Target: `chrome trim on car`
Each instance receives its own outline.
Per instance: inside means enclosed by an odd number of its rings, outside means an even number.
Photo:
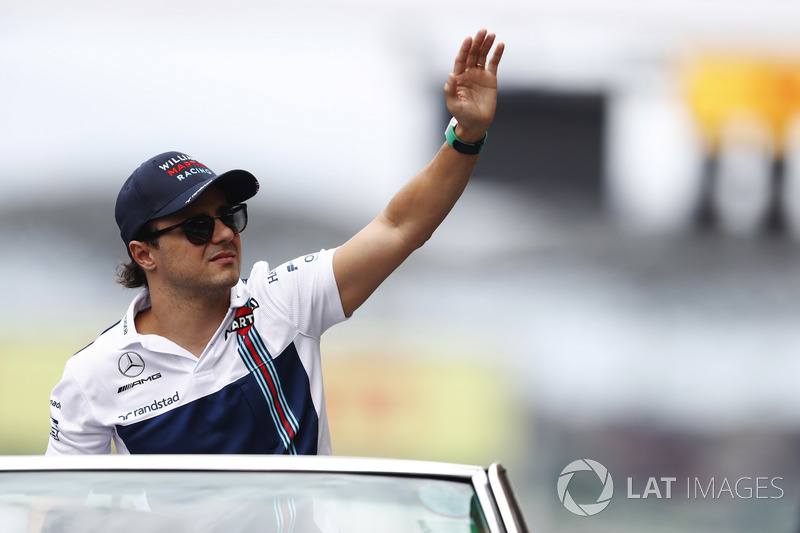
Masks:
[[[110,471],[166,471],[283,472],[345,473],[354,474],[433,478],[470,483],[485,514],[485,519],[491,533],[527,532],[524,522],[519,515],[519,509],[513,492],[498,463],[494,463],[488,470],[480,466],[399,459],[344,457],[336,456],[218,455],[82,455],[56,457],[34,456],[0,456],[0,472]]]
[[[49,470],[100,470],[109,469],[132,470],[187,470],[210,471],[220,470],[235,471],[299,471],[404,474],[411,475],[426,475],[467,480],[478,470],[484,470],[479,466],[397,459],[369,458],[331,456],[243,455],[78,455],[57,457],[43,456],[0,456],[0,471]]]
[[[509,533],[528,533],[528,529],[518,501],[505,469],[498,461],[490,465],[488,469],[488,476],[489,484],[494,495],[493,501],[497,504],[499,514]]]

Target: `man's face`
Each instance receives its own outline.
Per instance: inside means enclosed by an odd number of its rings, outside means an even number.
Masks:
[[[224,294],[238,282],[241,268],[241,238],[216,218],[213,236],[209,242],[199,245],[190,243],[181,227],[159,236],[158,249],[151,250],[157,267],[152,274],[158,278],[158,284],[151,283],[151,289],[162,286],[167,290],[174,290],[176,296],[212,296]],[[218,188],[212,186],[190,205],[174,214],[155,220],[155,230],[170,227],[198,214],[218,215],[223,208],[230,207],[223,194]]]

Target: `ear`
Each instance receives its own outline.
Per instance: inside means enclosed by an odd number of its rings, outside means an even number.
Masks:
[[[144,271],[151,271],[155,270],[155,263],[153,255],[153,247],[145,242],[133,240],[129,244],[129,250],[132,258]]]

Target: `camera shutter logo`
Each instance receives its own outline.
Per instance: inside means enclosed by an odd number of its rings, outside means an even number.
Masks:
[[[565,467],[558,478],[557,489],[559,499],[566,509],[577,515],[584,516],[591,516],[597,514],[606,508],[610,502],[613,495],[613,481],[611,476],[607,469],[601,464],[588,458],[574,461]],[[575,473],[581,471],[593,471],[598,477],[603,484],[603,488],[595,503],[577,504],[568,491],[568,486]]]
[[[145,364],[141,356],[134,352],[125,352],[120,356],[118,363],[118,369],[122,375],[132,378],[141,375],[145,368]]]

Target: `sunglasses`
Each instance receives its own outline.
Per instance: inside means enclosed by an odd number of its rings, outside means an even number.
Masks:
[[[193,244],[198,245],[206,244],[212,239],[215,229],[215,221],[218,219],[236,234],[241,233],[247,225],[248,220],[246,204],[238,204],[228,208],[223,208],[218,216],[211,216],[206,214],[202,214],[191,217],[175,225],[161,229],[149,234],[147,240],[154,239],[168,232],[178,228],[182,228],[188,241]]]

